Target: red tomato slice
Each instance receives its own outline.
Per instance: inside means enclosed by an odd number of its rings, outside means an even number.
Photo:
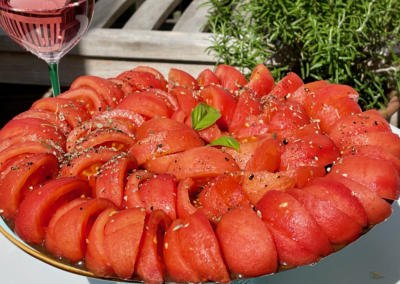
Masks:
[[[133,88],[127,83],[120,79],[114,78],[109,78],[107,80],[115,84],[115,86],[119,88],[123,93],[123,97],[129,96],[129,95],[133,93]]]
[[[151,171],[157,174],[162,174],[166,172],[170,163],[175,161],[176,159],[182,155],[182,153],[174,153],[176,154],[172,154],[155,158],[150,161],[140,166],[146,170]]]
[[[291,142],[293,142],[297,140],[301,140],[303,137],[314,134],[322,135],[324,134],[320,127],[319,128],[318,122],[315,122],[311,123],[296,129],[289,129],[281,131],[276,131],[277,135],[276,138],[280,140],[282,140],[285,145]]]
[[[27,154],[23,155],[20,155],[12,158],[8,160],[3,165],[1,170],[0,181],[1,182],[7,175],[10,171],[14,169],[14,166],[22,163],[27,159],[31,158],[34,154]]]
[[[124,96],[123,91],[114,83],[106,79],[94,76],[81,76],[76,79],[72,84],[70,90],[75,89],[81,87],[91,87],[105,99],[107,105],[111,107],[111,108],[115,108]]]
[[[173,120],[180,122],[185,122],[185,121],[187,117],[186,113],[180,109],[176,110],[170,118]]]
[[[182,222],[182,227],[178,227],[179,231],[179,238],[182,255],[191,268],[197,272],[203,277],[215,282],[224,283],[230,282],[230,277],[223,260],[217,239],[211,226],[206,216],[202,210],[198,210]]]
[[[45,229],[48,225],[50,220],[57,210],[58,208],[72,200],[84,196],[90,196],[90,188],[86,181],[79,178],[63,178],[61,179],[51,180],[29,192],[21,204],[15,217],[15,231],[20,238],[26,242],[31,243],[40,244],[43,242],[45,234]]]
[[[202,130],[197,131],[198,135],[207,143],[210,143],[215,140],[221,137],[222,135],[221,131],[215,122],[213,124],[206,128]],[[192,127],[192,120],[190,116],[186,119],[186,121],[185,123],[191,127]]]
[[[170,108],[175,111],[180,108],[177,100],[175,96],[165,91],[158,89],[151,89],[147,91],[150,92],[157,94],[156,95],[156,96],[164,100],[169,108]]]
[[[127,178],[132,171],[138,168],[137,161],[133,155],[127,154],[125,155],[121,154],[121,155],[114,157],[101,167],[100,172],[96,179],[96,197],[106,198],[112,201],[116,205],[120,208],[122,204],[123,194],[127,180]]]
[[[281,160],[280,158],[282,150],[281,149],[282,143],[277,139],[272,138],[266,140],[255,150],[254,154],[248,161],[245,168],[246,171],[262,171],[275,172],[279,167]]]
[[[180,122],[167,118],[160,118],[158,119],[152,119],[145,122],[137,129],[136,133],[136,137],[138,141],[140,141],[158,133],[171,131],[178,130],[193,131],[193,129],[189,126],[184,123]]]
[[[14,142],[20,142],[24,141],[23,137],[27,137],[25,141],[37,141],[41,139],[46,140],[50,140],[63,149],[65,149],[65,137],[62,132],[56,129],[57,127],[49,123],[45,120],[34,118],[21,118],[23,119],[11,120],[5,125],[0,132],[0,140],[12,139],[15,136],[17,141],[12,142],[10,146],[17,143]],[[33,139],[29,139],[30,135]]]
[[[279,98],[283,98],[293,93],[304,84],[301,78],[296,74],[292,72],[290,72],[290,73],[277,83],[274,88],[273,88],[269,94],[269,95],[276,96],[279,100]]]
[[[59,219],[66,213],[73,208],[82,204],[90,200],[91,199],[81,198],[77,198],[63,205],[59,208],[57,210],[51,219],[47,228],[46,227],[45,242],[45,246],[46,248],[53,256],[58,258],[62,257],[62,254],[60,250],[57,245],[57,240],[55,236],[56,232],[55,231],[55,226]]]
[[[398,199],[400,191],[400,184],[399,177],[394,167],[389,162],[368,157],[354,156],[349,156],[342,158],[332,166],[331,172],[340,174],[353,180],[365,186],[377,194],[382,198],[393,200]]]
[[[133,94],[123,99],[118,105],[117,109],[125,109],[130,110],[139,114],[146,118],[163,117],[169,117],[173,114],[173,110],[170,108],[168,106],[164,99],[160,98],[153,92],[145,91]]]
[[[217,120],[217,125],[222,129],[228,129],[228,126],[232,121],[237,104],[232,94],[217,86],[212,85],[205,88],[201,91],[200,95],[205,102],[220,111],[221,115],[221,118]]]
[[[292,266],[310,264],[309,261],[318,261],[319,257],[331,254],[333,250],[325,233],[310,213],[293,197],[286,193],[273,190],[266,193],[263,197],[257,204],[256,209],[258,214],[268,225],[268,227],[274,229],[272,232],[277,248],[279,262],[283,265]],[[284,238],[289,238],[296,243],[312,254],[317,257],[313,259],[308,257],[303,260],[304,255],[291,253],[291,257],[288,259],[286,253],[281,253],[282,248],[287,251],[291,250],[292,246],[282,247],[282,240],[276,238],[275,231]]]
[[[283,171],[299,167],[300,166],[325,166],[330,164],[337,159],[340,155],[339,151],[334,143],[328,136],[324,135],[313,134],[304,137],[299,141],[295,141],[286,145],[283,150],[281,157],[281,162],[279,170]]]
[[[350,189],[359,200],[363,206],[366,212],[368,220],[368,225],[375,225],[380,223],[384,221],[389,218],[392,213],[392,209],[389,203],[387,202],[374,192],[357,182],[345,177],[338,173],[332,172],[326,176],[341,183]]]
[[[178,218],[184,219],[188,217],[196,211],[197,209],[198,208],[194,207],[190,200],[190,195],[197,193],[197,186],[195,182],[190,178],[186,178],[182,179],[178,186],[177,191],[177,214]]]
[[[180,109],[188,116],[190,116],[193,109],[197,108],[196,107],[201,101],[200,97],[195,92],[190,89],[185,88],[181,86],[174,86],[170,91],[171,95],[175,96],[177,99],[178,104]]]
[[[84,106],[91,116],[95,115],[106,110],[106,101],[103,96],[94,89],[90,87],[82,86],[84,87],[79,87],[75,89],[70,90],[63,93],[58,96],[60,98],[70,99],[74,100]]]
[[[124,197],[122,201],[122,207],[125,208],[130,208],[143,207],[143,201],[141,196],[139,192],[139,186],[140,188],[142,182],[146,181],[155,176],[155,173],[145,170],[137,170],[139,171],[135,171],[129,176],[124,193]]]
[[[258,138],[272,138],[272,134],[268,133],[269,129],[269,124],[261,117],[260,117],[253,115],[249,115],[246,117],[246,121],[243,126],[242,124],[235,134],[235,137],[240,140],[250,140],[249,138],[255,137]]]
[[[268,95],[274,87],[275,85],[275,81],[267,67],[260,63],[255,68],[252,73],[249,81],[246,86],[259,98],[260,98],[265,95]]]
[[[175,228],[180,228],[182,224],[183,220],[179,219],[174,221],[168,229],[164,236],[163,258],[166,270],[168,274],[173,280],[177,282],[200,283],[207,281],[207,279],[200,276],[199,273],[192,269],[185,259],[183,255],[178,234],[180,232]]]
[[[188,131],[184,130],[172,130],[172,131],[157,133],[137,142],[129,151],[131,153],[135,156],[138,161],[139,165],[146,163],[150,161],[155,157],[165,156],[166,155],[184,151],[189,149],[203,146],[204,142],[198,137],[197,133],[192,130]]]
[[[141,91],[139,92],[145,91],[151,89],[163,89],[162,83],[161,83],[160,79],[158,79],[156,75],[153,74],[148,72],[138,71],[126,71],[117,76],[117,79],[121,79],[124,83],[126,83],[132,87],[132,92]]]
[[[79,151],[90,148],[97,148],[101,147],[112,148],[117,150],[126,152],[136,143],[135,139],[119,130],[107,129],[96,129],[96,130],[87,135],[81,140],[77,140],[73,148],[74,149],[78,149]]]
[[[227,213],[229,209],[225,203],[223,199],[213,187],[208,183],[204,189],[200,192],[199,196],[199,200],[203,207],[206,213],[207,218],[211,223],[216,224],[221,220],[221,217]]]
[[[29,117],[42,119],[48,121],[50,125],[51,124],[55,125],[57,127],[56,130],[60,130],[66,137],[71,131],[71,128],[66,121],[62,121],[53,113],[46,110],[36,109],[34,110],[29,110],[22,113],[14,117],[13,120],[16,119],[29,118]]]
[[[205,69],[198,75],[197,80],[198,84],[202,87],[206,87],[213,84],[214,85],[221,85],[221,84],[217,76],[209,69]]]
[[[239,170],[238,166],[230,154],[224,152],[218,149],[210,147],[195,147],[197,148],[190,149],[182,153],[182,156],[176,159],[176,162],[170,164],[166,172],[173,174],[178,182],[185,177],[189,177],[196,181],[208,181],[212,178],[217,176],[227,171],[230,172]]]
[[[5,218],[10,219],[14,219],[20,205],[30,190],[42,183],[48,180],[57,178],[59,163],[55,155],[43,153],[44,154],[36,154],[25,160],[22,163],[14,165],[11,170],[0,183],[0,207],[2,211],[1,215]]]
[[[31,106],[30,110],[37,109],[41,109],[50,111],[56,114],[61,121],[66,120],[71,127],[74,128],[80,125],[85,121],[90,119],[91,115],[87,112],[86,108],[82,106],[77,102],[73,100],[63,98],[53,97],[51,98],[45,98],[38,100]]]
[[[139,114],[135,112],[129,110],[119,109],[115,109],[117,110],[106,111],[99,114],[93,117],[92,120],[101,120],[105,119],[109,122],[109,119],[114,120],[116,120],[122,123],[127,124],[129,128],[133,131],[144,123],[144,121],[143,117]]]
[[[96,176],[99,172],[102,166],[115,156],[119,155],[119,152],[111,149],[89,149],[78,153],[75,153],[64,162],[60,169],[59,177],[79,177],[88,181],[90,186],[92,189],[92,197],[94,198],[96,195]]]
[[[145,210],[141,210],[140,208],[130,208],[132,209],[127,209],[113,215],[109,218],[105,226],[104,233],[104,248],[105,254],[113,269],[118,276],[123,279],[131,278],[134,271],[135,264],[144,227],[145,217]]]
[[[173,87],[177,86],[181,86],[188,89],[196,91],[199,90],[198,81],[197,83],[196,79],[186,72],[179,69],[173,68],[171,68],[168,74],[168,81],[170,90]]]
[[[307,183],[319,177],[324,177],[326,176],[326,172],[324,167],[322,166],[301,166],[297,168],[279,172],[280,175],[289,177],[294,179],[296,183],[294,186],[295,187],[300,189],[304,187]]]
[[[254,157],[256,150],[261,146],[264,141],[267,141],[264,139],[252,139],[254,140],[249,140],[253,142],[247,142],[241,143],[240,141],[240,151],[237,151],[236,149],[228,147],[222,147],[222,150],[232,156],[234,160],[240,168],[241,170],[245,170],[246,165],[251,158]]]
[[[290,99],[292,99],[296,101],[302,105],[304,108],[305,106],[305,102],[309,100],[310,102],[311,100],[312,99],[308,97],[312,97],[315,98],[315,94],[314,92],[315,90],[328,85],[328,82],[321,80],[322,81],[318,81],[306,84],[300,87],[290,95]]]
[[[245,277],[254,277],[274,273],[277,269],[277,253],[273,238],[261,219],[257,215],[250,206],[241,205],[231,210],[223,216],[217,227],[215,232],[218,239],[224,261],[231,273]]]
[[[242,126],[247,122],[246,118],[251,114],[257,116],[261,114],[263,108],[261,103],[257,97],[248,91],[244,91],[240,93],[238,102],[231,122],[229,125],[229,133],[236,133],[238,129]]]
[[[289,177],[283,176],[278,173],[272,173],[264,171],[260,171],[258,172],[238,172],[234,173],[234,175],[241,178],[240,183],[242,187],[244,192],[250,201],[252,205],[256,205],[259,200],[269,191],[273,190],[278,191],[284,191],[285,189],[294,187],[295,183],[295,180]]]
[[[106,256],[104,248],[104,232],[105,226],[111,214],[111,217],[116,211],[112,208],[107,208],[98,216],[87,238],[87,248],[85,258],[85,265],[89,271],[93,273],[98,276],[105,277],[111,277],[115,275],[115,273],[111,266],[111,265]]]
[[[165,268],[162,259],[162,255],[164,240],[164,235],[172,222],[171,220],[163,211],[155,210],[146,219],[146,224],[145,222],[146,229],[143,235],[137,261],[135,270],[136,270],[138,276],[146,283],[155,284],[164,282],[165,274]]]
[[[166,81],[164,76],[157,70],[151,67],[147,66],[139,66],[131,70],[134,71],[138,71],[151,73],[156,76],[157,79],[160,80],[162,88],[162,90],[167,91],[167,81]]]
[[[231,66],[227,65],[219,65],[215,70],[215,74],[221,83],[222,87],[223,87],[229,90],[230,92],[234,93],[241,90],[247,83],[247,81],[243,74],[235,68]]]
[[[55,238],[57,242],[57,246],[63,256],[73,263],[78,262],[83,259],[86,253],[86,246],[87,248],[86,239],[98,215],[106,209],[111,208],[117,211],[117,207],[114,203],[107,199],[97,198],[88,201],[80,205],[73,208],[64,214],[57,222],[54,229],[55,233]]]

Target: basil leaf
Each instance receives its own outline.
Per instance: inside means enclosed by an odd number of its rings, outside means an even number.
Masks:
[[[191,114],[192,124],[193,129],[197,131],[200,130],[204,129],[210,126],[214,123],[221,117],[221,113],[218,110],[211,106],[204,103],[199,103],[196,107],[192,112]]]
[[[217,145],[229,147],[236,149],[238,151],[240,151],[240,146],[239,142],[235,139],[231,137],[223,136],[225,137],[221,137],[213,141],[209,144],[209,146],[213,146]]]

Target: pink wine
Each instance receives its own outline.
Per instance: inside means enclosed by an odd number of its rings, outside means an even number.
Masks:
[[[48,62],[58,62],[62,56],[68,52],[81,38],[87,30],[93,15],[94,4],[95,0],[0,0],[0,25],[9,36],[22,47]],[[38,8],[33,9],[36,4]]]

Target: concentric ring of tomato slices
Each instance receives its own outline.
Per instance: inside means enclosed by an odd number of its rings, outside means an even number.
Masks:
[[[44,153],[42,154],[36,154],[27,159],[24,159],[22,163],[17,164],[12,166],[11,170],[0,183],[0,207],[2,211],[1,215],[5,218],[10,219],[14,218],[19,206],[29,191],[38,185],[48,180],[55,179],[58,173],[59,162],[54,155]]]

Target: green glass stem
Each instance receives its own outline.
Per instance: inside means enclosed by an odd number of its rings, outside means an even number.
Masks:
[[[60,62],[50,62],[48,63],[47,63],[50,74],[50,75],[53,91],[54,98],[60,94],[60,88],[58,72],[58,63]]]

